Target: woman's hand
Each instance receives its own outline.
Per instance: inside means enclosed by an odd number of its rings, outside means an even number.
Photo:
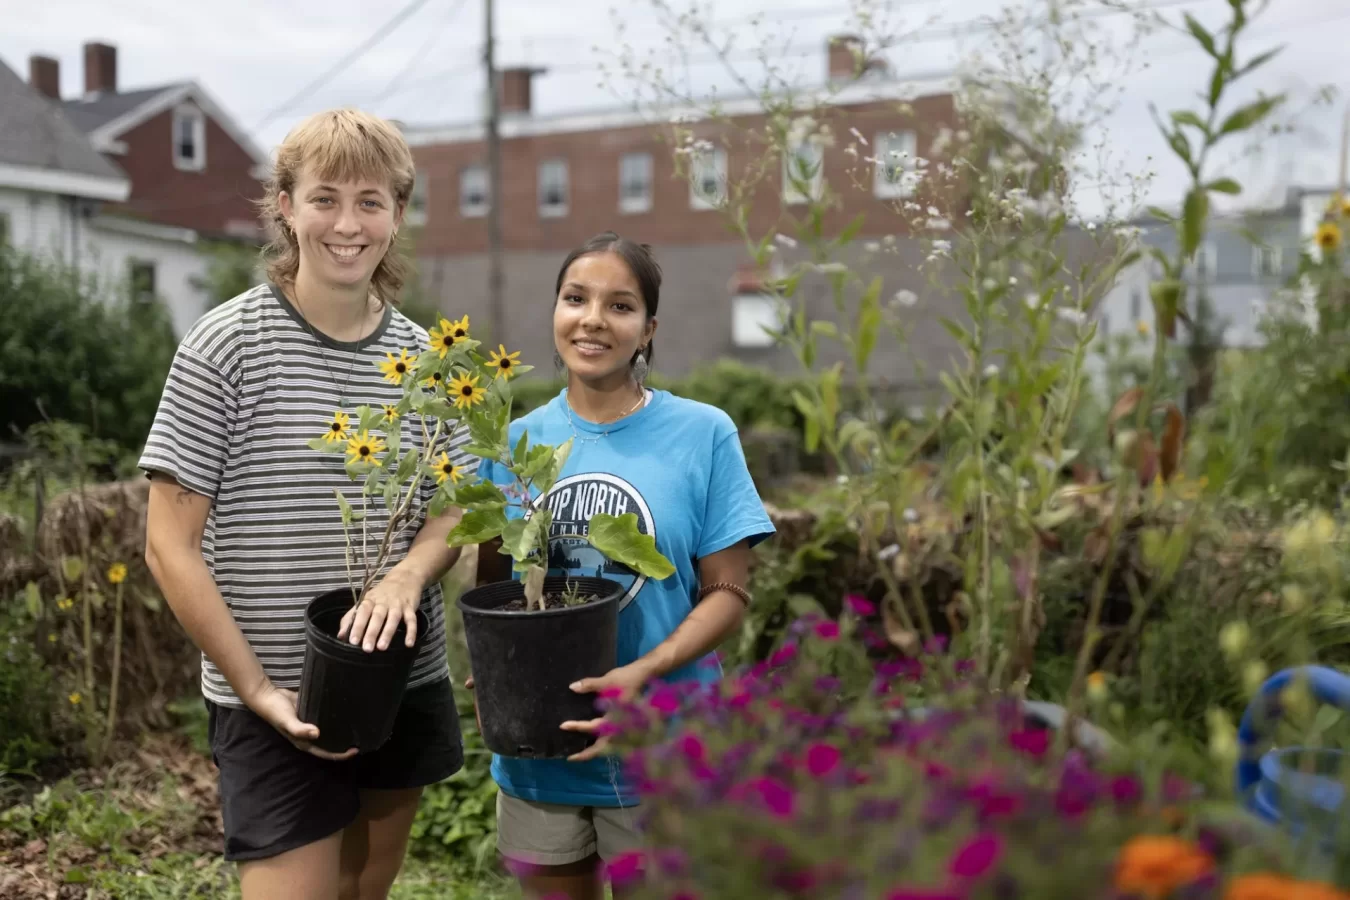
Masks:
[[[319,729],[314,725],[299,720],[297,713],[297,694],[293,691],[277,687],[268,680],[255,694],[246,699],[246,705],[287,739],[298,749],[327,760],[345,760],[357,755],[358,748],[352,748],[340,754],[329,753],[311,745],[319,738]]]
[[[420,578],[401,572],[396,566],[376,585],[366,592],[360,603],[344,614],[337,636],[339,640],[349,640],[352,645],[361,645],[365,652],[387,649],[392,641],[400,621],[407,627],[405,645],[410,648],[415,645],[417,634],[416,612],[421,600],[424,585]]]
[[[640,661],[616,668],[600,677],[583,679],[570,686],[575,693],[596,693],[618,691],[617,697],[620,702],[628,702],[638,695],[651,676],[650,669]],[[569,761],[579,762],[589,760],[605,754],[609,747],[610,737],[602,734],[591,746],[569,757]],[[607,721],[607,716],[586,721],[569,720],[560,725],[561,730],[591,734],[597,733]]]

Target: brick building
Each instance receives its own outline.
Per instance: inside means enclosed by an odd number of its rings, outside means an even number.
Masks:
[[[759,325],[774,317],[773,305],[758,292],[745,247],[729,230],[720,204],[728,187],[761,156],[744,141],[744,133],[766,124],[759,98],[720,102],[720,119],[696,119],[697,110],[669,110],[661,120],[629,108],[542,117],[531,108],[531,83],[542,71],[516,68],[500,74],[503,216],[505,334],[488,337],[522,350],[537,365],[551,358],[550,313],[557,268],[568,251],[607,228],[655,246],[665,275],[655,347],[657,369],[678,376],[698,364],[729,356],[790,372],[797,366],[786,351],[769,345]],[[804,145],[800,152],[820,154],[822,175],[841,202],[826,218],[826,234],[837,233],[862,213],[858,267],[883,279],[887,298],[903,287],[925,297],[924,276],[916,270],[922,251],[894,207],[914,190],[907,173],[915,156],[929,156],[932,139],[955,119],[951,80],[898,81],[871,67],[855,79],[853,53],[836,41],[827,46],[830,99],[812,114],[831,125],[837,143],[818,151]],[[418,162],[419,182],[409,222],[420,227],[417,248],[422,295],[447,312],[470,314],[480,336],[492,320],[487,307],[488,189],[484,125],[470,124],[406,128]],[[751,234],[787,230],[783,216],[803,209],[786,178],[764,180],[748,205]],[[907,313],[924,360],[941,364],[952,347],[934,305],[920,303]],[[696,136],[713,145],[694,156],[690,177],[677,177],[668,121],[672,113],[685,116]],[[912,380],[907,349],[884,343],[878,353],[878,374],[902,383]],[[812,313],[827,316],[832,309],[824,283],[804,287]],[[862,253],[862,246],[891,235],[892,253]],[[868,141],[857,158],[847,153],[853,128]],[[902,162],[878,167],[858,160],[868,155]]]

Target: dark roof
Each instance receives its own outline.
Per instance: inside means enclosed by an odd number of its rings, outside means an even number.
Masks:
[[[182,85],[178,83],[125,92],[97,94],[88,99],[69,100],[62,103],[66,117],[87,135],[100,127],[132,111],[163,93]]]
[[[108,178],[125,179],[125,175],[95,150],[87,137],[67,119],[58,105],[37,92],[0,60],[0,163]]]

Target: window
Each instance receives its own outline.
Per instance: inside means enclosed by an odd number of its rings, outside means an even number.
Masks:
[[[785,155],[783,161],[783,201],[788,204],[800,204],[820,198],[823,186],[823,150],[818,143],[806,142],[799,145],[790,153]]]
[[[205,115],[193,106],[184,106],[175,110],[173,117],[173,152],[174,164],[178,169],[188,171],[201,171],[205,169],[206,160],[205,133]]]
[[[428,211],[428,183],[426,173],[416,173],[414,184],[405,211],[404,222],[410,226],[421,226],[426,223]]]
[[[155,299],[156,293],[156,266],[154,262],[141,260],[131,260],[129,266],[131,297],[134,302],[149,303]]]
[[[718,208],[726,202],[727,192],[727,163],[725,149],[705,144],[691,153],[690,192],[690,207],[697,210],[705,210]]]
[[[620,160],[620,211],[626,213],[640,213],[650,211],[652,203],[653,157],[647,153],[630,153],[622,156]]]
[[[1252,246],[1252,274],[1257,277],[1272,277],[1280,275],[1282,271],[1282,255],[1281,248],[1268,246]]]
[[[480,217],[487,215],[489,200],[489,179],[486,167],[481,165],[472,165],[461,170],[459,197],[461,216],[466,217]]]
[[[1217,251],[1213,242],[1204,242],[1197,249],[1193,263],[1193,271],[1198,279],[1210,279],[1214,277],[1217,271]]]
[[[1130,311],[1129,313],[1130,321],[1137,322],[1141,319],[1143,306],[1143,290],[1137,287],[1132,290],[1130,298]]]
[[[538,171],[538,189],[539,213],[541,217],[549,218],[566,216],[568,212],[568,170],[566,160],[554,160],[541,161]]]
[[[11,238],[10,227],[10,220],[8,214],[4,212],[0,212],[0,247],[8,246]]]
[[[885,132],[876,135],[874,148],[876,161],[874,183],[874,193],[878,198],[891,199],[908,197],[914,195],[918,180],[915,163],[917,148],[916,133],[912,130]]]
[[[762,348],[774,346],[775,339],[769,330],[778,331],[782,326],[782,312],[779,301],[773,295],[762,293],[740,293],[733,296],[732,311],[732,336],[734,345],[739,348]]]

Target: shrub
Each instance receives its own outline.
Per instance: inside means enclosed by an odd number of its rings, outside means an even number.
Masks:
[[[0,245],[0,320],[5,322],[0,351],[0,435],[6,440],[40,421],[63,420],[82,425],[94,437],[111,439],[129,452],[138,451],[150,427],[177,343],[167,311],[159,302],[131,301],[124,293],[83,278],[59,263],[48,262]]]
[[[497,787],[490,775],[490,756],[475,725],[474,710],[471,699],[457,695],[464,740],[465,766],[449,778],[424,789],[411,832],[411,849],[414,854],[429,859],[444,859],[448,856],[468,866],[475,874],[495,863],[496,824],[495,820]]]
[[[56,707],[55,693],[50,674],[34,644],[35,634],[34,590],[20,597],[0,600],[0,776],[7,774],[35,775],[40,766],[55,754],[53,712]]]

